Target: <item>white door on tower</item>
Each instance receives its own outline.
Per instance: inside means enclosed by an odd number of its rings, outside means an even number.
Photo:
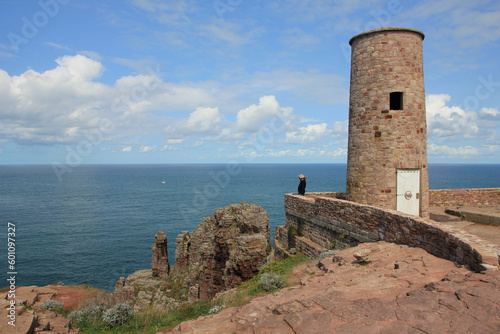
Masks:
[[[397,210],[412,215],[419,216],[420,210],[420,170],[397,170]]]

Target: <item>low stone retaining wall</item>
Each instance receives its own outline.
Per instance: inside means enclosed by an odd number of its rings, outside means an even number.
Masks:
[[[292,249],[295,249],[295,251],[305,255],[311,259],[318,258],[321,253],[326,249],[321,246],[307,238],[303,236],[291,236],[287,230],[284,225],[277,227],[275,235],[275,246],[277,241],[279,246],[275,248],[275,256],[281,259],[286,258],[295,253]]]
[[[500,188],[478,188],[476,189],[435,189],[429,191],[429,204],[431,207],[436,206],[490,206],[500,205]]]
[[[494,245],[478,237],[455,228],[439,224],[433,221],[391,210],[350,202],[335,197],[341,197],[341,193],[309,193],[307,197],[293,194],[285,194],[286,225],[277,228],[275,236],[275,246],[277,254],[286,257],[291,247],[311,257],[323,251],[357,245],[360,242],[367,242],[386,241],[421,248],[436,256],[469,266],[474,270],[481,271],[488,269],[498,269],[499,258]],[[312,241],[306,245],[301,238]],[[294,228],[299,238],[294,237]]]
[[[480,208],[463,206],[458,206],[456,207],[448,207],[445,209],[445,213],[461,217],[466,220],[472,222],[485,225],[491,225],[500,227],[500,212],[498,209],[492,210],[488,210],[483,207]]]

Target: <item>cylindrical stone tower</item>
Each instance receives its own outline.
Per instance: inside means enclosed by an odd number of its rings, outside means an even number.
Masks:
[[[346,192],[348,200],[427,217],[429,204],[428,191],[427,138],[422,43],[425,35],[420,31],[404,28],[381,28],[356,35],[348,42],[352,47],[349,112],[349,130]]]

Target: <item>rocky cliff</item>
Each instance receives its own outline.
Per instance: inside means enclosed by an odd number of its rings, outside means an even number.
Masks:
[[[266,262],[271,251],[270,231],[267,212],[260,206],[243,202],[219,209],[209,217],[205,217],[196,230],[190,233],[186,231],[181,232],[176,239],[175,267],[171,267],[168,261],[167,244],[166,234],[160,230],[155,236],[155,241],[152,247],[151,270],[142,270],[120,279],[115,287],[115,294],[123,298],[133,299],[135,311],[151,307],[159,307],[172,306],[183,301],[194,301],[213,298],[216,293],[236,287],[255,276]]]
[[[155,236],[155,242],[152,246],[152,261],[151,265],[153,277],[168,278],[170,271],[170,265],[168,261],[167,238],[165,232],[159,231]]]
[[[214,297],[216,293],[238,286],[258,273],[260,268],[266,261],[271,250],[270,233],[267,212],[258,205],[244,203],[238,204],[232,204],[226,207],[218,209],[215,213],[203,219],[202,223],[192,233],[182,232],[176,240],[176,246],[175,271],[177,275],[186,274],[189,285],[189,300],[208,299]]]

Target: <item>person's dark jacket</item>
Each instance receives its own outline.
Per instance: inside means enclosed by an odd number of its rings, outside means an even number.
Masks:
[[[304,178],[305,179],[301,179],[298,187],[298,192],[300,195],[304,195],[305,193],[306,183],[306,179]]]

